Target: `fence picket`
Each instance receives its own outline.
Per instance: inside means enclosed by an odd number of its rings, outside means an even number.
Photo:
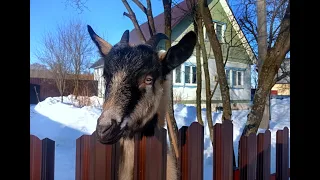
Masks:
[[[42,174],[42,180],[54,180],[54,168],[55,150],[55,143],[53,140],[46,138],[42,140],[42,171],[41,176]]]
[[[179,135],[178,133],[179,138],[178,143],[179,141],[179,152],[178,167],[179,175],[178,173],[179,178],[177,179],[184,180],[188,180],[188,142],[187,133],[188,127],[186,126],[184,126],[179,129]]]
[[[240,139],[240,150],[239,148],[240,154],[239,168],[240,172],[240,180],[249,180],[256,179],[257,161],[257,136],[253,133],[251,133],[248,137],[244,136],[243,135]]]
[[[270,166],[271,148],[271,132],[268,130],[267,130],[263,133],[259,133],[257,139],[257,180],[268,180],[271,178],[270,171]]]
[[[135,148],[134,152],[135,154],[134,159],[135,163],[134,170],[134,180],[147,180],[151,179],[158,180],[166,180],[167,151],[167,141],[166,136],[167,138],[166,130],[163,128],[160,129],[156,128],[154,130],[154,136],[143,136],[139,134],[135,136]]]
[[[188,180],[202,180],[203,178],[203,160],[204,140],[203,142],[204,134],[204,129],[202,125],[201,125],[197,122],[193,122],[187,130],[187,140],[188,138],[187,143],[188,152],[187,156],[188,166]]]
[[[287,180],[289,177],[289,142],[289,131],[287,127],[286,127],[282,130],[278,130],[276,134],[276,179],[279,180]]]
[[[30,135],[30,179],[33,180],[54,180],[54,167],[55,147],[55,143],[53,140],[46,138],[42,140],[41,140],[37,137],[33,135]]]
[[[223,124],[218,123],[214,125],[214,133],[213,154],[213,176],[215,180],[233,180],[233,125],[231,121],[229,120],[224,120]]]
[[[30,135],[30,179],[33,180],[41,180],[41,173],[42,167],[41,163],[42,159],[42,145],[41,140],[37,137],[33,135]]]

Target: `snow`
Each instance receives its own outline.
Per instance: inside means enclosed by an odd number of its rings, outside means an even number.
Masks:
[[[50,97],[41,102],[36,105],[30,105],[30,133],[42,139],[47,137],[55,141],[55,179],[64,180],[75,179],[75,163],[76,141],[77,138],[84,134],[92,134],[95,130],[97,120],[101,112],[102,99],[94,96],[90,98],[88,106],[82,106],[83,103],[76,101],[72,95],[64,97],[64,103],[60,103],[60,97]],[[289,138],[290,136],[290,98],[286,98],[282,99],[271,99],[271,120],[270,124],[271,138],[271,173],[275,173],[275,153],[276,131],[285,127],[289,127]],[[212,148],[208,129],[206,119],[205,109],[202,109],[202,117],[204,121],[205,130],[204,131],[204,179],[212,179]],[[181,104],[174,105],[175,115],[178,127],[189,126],[192,122],[196,121],[196,108],[193,106],[189,106]],[[233,136],[235,154],[237,154],[239,138],[244,127],[249,110],[233,110],[232,115],[234,128]],[[217,123],[221,123],[221,112],[212,112],[213,124]],[[258,132],[263,132],[265,131],[260,128]],[[80,99],[85,99],[85,97],[80,97]]]

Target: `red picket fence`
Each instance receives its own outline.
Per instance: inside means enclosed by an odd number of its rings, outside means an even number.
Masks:
[[[221,124],[215,124],[214,129],[213,160],[213,180],[264,180],[268,179],[273,180],[286,180],[290,177],[289,168],[289,131],[286,127],[282,130],[277,130],[276,149],[276,173],[270,175],[271,132],[268,130],[257,135],[252,134],[247,137],[240,137],[239,160],[239,167],[235,168],[233,164],[233,126],[231,121],[226,120]],[[84,135],[76,140],[76,180],[118,180],[117,176],[119,161],[119,143],[111,145],[104,145],[98,142],[94,133],[91,135]],[[155,136],[149,137],[143,136],[139,134],[135,136],[134,165],[134,180],[166,180],[166,167],[167,133],[165,129],[155,129]],[[179,150],[178,169],[180,173],[179,180],[203,180],[203,168],[204,130],[203,126],[194,121],[189,127],[183,126],[179,131]],[[33,166],[33,171],[40,166]],[[42,171],[37,169],[38,172]]]

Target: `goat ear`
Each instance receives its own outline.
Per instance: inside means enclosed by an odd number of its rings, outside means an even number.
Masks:
[[[171,47],[167,52],[165,56],[159,57],[161,61],[163,70],[163,74],[165,75],[169,74],[172,70],[179,66],[187,60],[192,55],[194,48],[196,44],[197,38],[196,34],[192,31],[189,31],[179,42],[179,43]]]
[[[104,56],[108,54],[112,47],[112,45],[107,42],[96,34],[93,30],[90,25],[87,25],[87,28],[91,38],[98,48],[101,55]]]

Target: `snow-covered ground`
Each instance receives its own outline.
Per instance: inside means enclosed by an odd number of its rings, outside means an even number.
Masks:
[[[95,131],[96,121],[101,112],[100,107],[102,100],[96,97],[90,97],[91,104],[90,106],[78,107],[73,105],[76,104],[70,95],[64,98],[64,103],[61,103],[59,97],[50,97],[41,102],[36,105],[30,105],[30,133],[37,136],[42,139],[47,137],[55,141],[56,145],[55,160],[55,179],[62,180],[69,180],[75,178],[75,163],[76,141],[77,138],[84,134],[90,134]],[[275,153],[276,131],[285,127],[290,128],[290,98],[281,99],[271,99],[271,118],[270,126],[272,146],[271,147],[271,173],[275,173]],[[189,126],[192,122],[196,121],[196,108],[193,106],[187,106],[180,104],[174,105],[174,107],[177,124],[179,128],[183,126]],[[233,137],[235,153],[237,153],[239,139],[242,131],[249,111],[247,110],[234,110],[232,114],[234,129]],[[212,147],[210,142],[209,133],[206,121],[205,121],[204,144],[204,179],[212,179]],[[221,112],[212,112],[213,123],[221,123]],[[203,108],[202,112],[203,120],[207,119]],[[259,130],[259,132],[263,132],[263,130]]]

